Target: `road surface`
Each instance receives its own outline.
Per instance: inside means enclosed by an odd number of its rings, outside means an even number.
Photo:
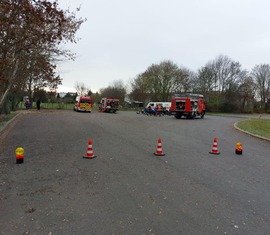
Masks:
[[[270,143],[244,134],[234,129],[233,123],[242,119],[237,117],[205,116],[205,119],[190,120],[183,119],[179,120],[169,116],[155,117],[138,114],[134,112],[120,112],[112,114],[94,112],[90,114],[70,111],[47,111],[43,110],[20,115],[2,136],[0,143],[0,234],[270,234]],[[84,158],[89,137],[93,139],[93,148],[97,158],[90,160]],[[15,164],[15,149],[20,146],[25,149],[25,162],[20,165]],[[156,149],[156,139],[161,136],[165,157],[157,157],[153,155]],[[234,154],[234,146],[237,141],[243,142],[244,153],[241,157]],[[214,136],[218,138],[218,147],[221,155],[210,155]]]

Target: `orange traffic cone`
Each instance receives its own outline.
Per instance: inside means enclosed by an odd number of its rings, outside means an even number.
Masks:
[[[85,156],[82,158],[92,159],[96,157],[95,155],[94,157],[94,154],[92,146],[93,142],[92,139],[89,139],[88,144],[87,153],[86,151],[86,156]]]
[[[221,153],[218,151],[218,139],[216,138],[214,138],[213,143],[212,150],[208,153],[212,154],[216,154],[217,155]]]
[[[159,138],[158,138],[157,142],[156,153],[155,151],[154,155],[159,156],[164,156],[165,154],[163,152],[161,139]]]
[[[236,142],[235,153],[237,153],[235,154],[242,155],[243,149],[242,145],[239,141],[237,144]]]

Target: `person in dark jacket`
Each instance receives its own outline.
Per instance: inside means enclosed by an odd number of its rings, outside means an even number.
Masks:
[[[39,98],[36,102],[37,110],[41,110],[40,109],[41,100]]]

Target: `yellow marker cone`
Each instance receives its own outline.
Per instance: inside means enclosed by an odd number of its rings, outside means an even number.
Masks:
[[[18,147],[18,149],[17,147],[15,151],[16,159],[16,164],[22,164],[24,161],[24,149],[22,147]]]
[[[243,147],[241,143],[239,142],[237,143],[236,144],[235,149],[235,153],[238,155],[242,155],[243,149]]]

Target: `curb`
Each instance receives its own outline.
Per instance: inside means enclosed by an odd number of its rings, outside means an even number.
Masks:
[[[12,123],[14,121],[16,120],[14,119],[18,119],[16,118],[22,114],[21,112],[18,112],[13,118],[6,122],[4,122],[3,126],[0,130],[0,138],[1,136],[5,131]]]
[[[234,128],[237,129],[237,130],[252,136],[263,140],[270,141],[270,139],[268,138],[257,135],[244,130],[238,127],[237,128],[237,124],[240,122],[235,122],[234,124]]]

